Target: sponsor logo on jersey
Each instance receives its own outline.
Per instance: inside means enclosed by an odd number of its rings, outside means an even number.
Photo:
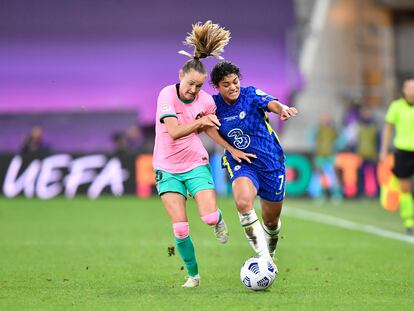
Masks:
[[[224,121],[232,121],[237,119],[237,116],[233,116],[225,118],[224,117]]]
[[[240,165],[236,165],[234,168],[234,171],[236,171],[240,170],[241,166]]]
[[[161,108],[161,110],[165,112],[165,111],[169,111],[170,109],[170,105],[168,104],[163,104]]]
[[[236,119],[237,119],[238,116],[236,115],[234,116],[232,116],[224,118],[224,121],[232,121]]]
[[[250,144],[250,136],[246,134],[244,134],[242,130],[238,128],[235,128],[228,132],[227,136],[234,139],[233,144],[236,148],[241,149],[246,149]]]

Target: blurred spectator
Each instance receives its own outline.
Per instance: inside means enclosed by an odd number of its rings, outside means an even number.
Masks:
[[[343,134],[345,142],[345,150],[351,152],[355,152],[357,147],[358,139],[358,123],[359,113],[361,105],[361,99],[353,99],[351,102],[345,115],[343,127]]]
[[[127,146],[129,152],[139,152],[144,143],[144,139],[141,128],[137,125],[133,124],[135,125],[130,125],[127,129],[125,133],[126,146]]]
[[[325,200],[327,195],[331,198],[337,201],[342,199],[341,187],[337,177],[335,166],[335,154],[338,148],[337,144],[338,140],[338,134],[329,114],[323,112],[320,122],[311,132],[310,142],[314,142],[314,168],[315,170],[308,190],[310,195],[314,198],[322,202]]]
[[[127,146],[126,139],[123,133],[121,132],[115,132],[112,137],[112,139],[114,146],[114,154],[119,156],[120,155],[124,155],[127,151]]]
[[[360,110],[359,119],[357,123],[357,137],[356,152],[361,158],[361,165],[358,174],[358,188],[361,195],[368,195],[369,197],[373,197],[377,195],[378,185],[376,174],[376,169],[379,140],[379,133],[377,125],[373,116],[373,111],[367,107],[362,107]]]
[[[24,139],[23,144],[21,148],[20,153],[26,155],[41,155],[45,153],[48,153],[50,150],[49,146],[44,142],[43,137],[43,129],[38,125],[34,125]]]

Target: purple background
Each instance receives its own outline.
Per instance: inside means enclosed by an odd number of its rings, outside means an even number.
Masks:
[[[137,112],[139,121],[145,126],[153,123],[157,96],[162,87],[178,82],[178,70],[188,58],[177,53],[183,46],[182,42],[193,23],[210,19],[232,31],[232,38],[223,56],[240,66],[243,76],[242,85],[254,85],[286,102],[298,83],[297,67],[288,55],[287,45],[289,32],[294,25],[293,6],[291,1],[282,0],[254,1],[210,1],[206,3],[180,0],[173,1],[91,0],[87,1],[81,0],[63,1],[49,0],[37,1],[8,0],[0,2],[0,114],[80,112],[89,114],[95,112]],[[27,127],[7,125],[0,119],[0,150],[12,150],[17,148],[23,136],[33,124],[27,123]],[[100,129],[97,134],[105,137],[97,137],[91,148],[100,144],[103,150],[111,147],[107,134]],[[67,149],[53,132],[65,130],[57,128],[46,133],[46,137],[60,149]],[[77,137],[66,143],[80,149]],[[209,71],[217,61],[209,59],[205,61]],[[119,124],[119,128],[125,128],[130,124]],[[9,136],[7,144],[1,136]],[[206,85],[205,90],[213,92],[210,86]]]

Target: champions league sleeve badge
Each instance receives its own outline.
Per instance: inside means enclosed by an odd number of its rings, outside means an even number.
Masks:
[[[161,106],[161,110],[164,112],[171,110],[170,109],[170,105],[168,104],[164,104]]]
[[[269,94],[267,94],[261,90],[260,89],[256,89],[255,91],[256,95],[262,96],[266,96]]]

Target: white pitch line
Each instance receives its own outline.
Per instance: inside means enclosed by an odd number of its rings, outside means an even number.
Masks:
[[[347,220],[332,216],[327,215],[320,213],[305,210],[297,208],[290,208],[288,207],[282,210],[284,215],[326,224],[351,230],[364,232],[383,237],[387,238],[401,241],[409,243],[414,245],[414,237],[383,229],[375,226],[357,223]]]

